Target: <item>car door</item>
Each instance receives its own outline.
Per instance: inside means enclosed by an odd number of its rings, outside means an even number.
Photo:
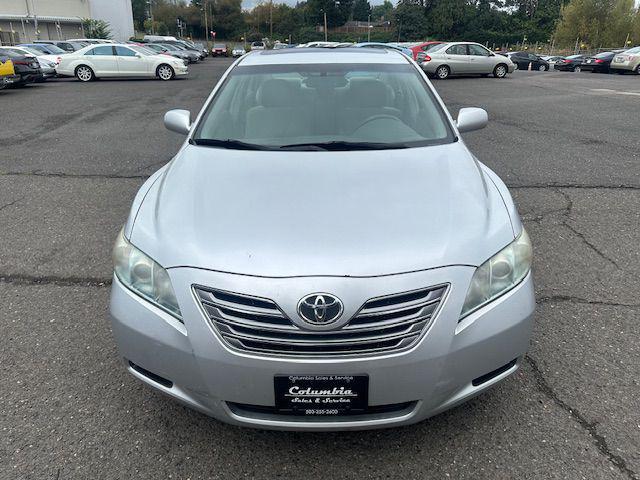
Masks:
[[[526,70],[528,67],[528,59],[526,56],[526,54],[522,54],[518,52],[510,56],[511,61],[516,64],[518,69],[521,70]]]
[[[454,44],[446,49],[444,55],[446,63],[451,70],[451,74],[462,74],[469,73],[469,57],[466,44]]]
[[[534,54],[528,54],[528,59],[529,61],[532,65],[532,69],[534,70],[538,70],[540,66],[544,64],[538,56]]]
[[[476,44],[468,44],[469,60],[469,73],[480,74],[488,74],[493,72],[494,68],[494,61],[492,52],[480,45]]]
[[[113,46],[107,45],[101,45],[93,48],[86,52],[86,56],[88,57],[90,65],[97,76],[118,76],[118,66]]]
[[[138,54],[133,50],[127,47],[121,46],[117,46],[115,47],[118,66],[120,76],[143,76],[147,74],[148,69],[147,64],[144,60],[141,54]]]

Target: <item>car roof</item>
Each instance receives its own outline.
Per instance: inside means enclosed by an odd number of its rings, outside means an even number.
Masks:
[[[244,56],[240,62],[241,66],[254,65],[308,64],[342,64],[346,63],[367,64],[401,64],[410,62],[406,56],[397,50],[389,49],[383,49],[351,48],[347,47],[338,49],[330,48],[292,48],[273,50],[254,51]]]

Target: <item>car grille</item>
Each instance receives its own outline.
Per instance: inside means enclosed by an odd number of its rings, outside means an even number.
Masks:
[[[385,353],[405,349],[414,345],[431,322],[449,285],[445,284],[368,300],[351,320],[343,327],[330,331],[311,331],[302,329],[293,323],[272,300],[198,286],[193,287],[210,321],[227,345],[241,351],[288,356],[342,356]]]

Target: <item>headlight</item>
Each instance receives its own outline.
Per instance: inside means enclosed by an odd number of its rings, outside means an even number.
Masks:
[[[128,242],[122,229],[118,235],[113,251],[114,270],[117,277],[123,284],[136,293],[181,320],[181,314],[173,288],[166,270],[148,256]]]
[[[532,261],[532,248],[528,233],[523,229],[520,235],[513,242],[477,268],[472,278],[461,314],[461,318],[480,308],[516,286],[527,274],[530,270]]]

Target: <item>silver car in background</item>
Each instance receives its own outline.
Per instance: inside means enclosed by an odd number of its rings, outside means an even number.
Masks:
[[[476,108],[462,108],[455,122],[418,65],[397,51],[358,48],[328,49],[307,48],[250,52],[228,69],[193,122],[187,110],[172,110],[165,115],[166,127],[187,137],[174,159],[149,178],[136,195],[127,221],[114,246],[115,269],[110,307],[113,331],[124,365],[138,380],[194,408],[228,423],[269,429],[332,430],[381,428],[417,422],[468,400],[516,372],[528,347],[535,304],[531,267],[532,247],[508,190],[499,177],[470,153],[460,134],[485,127],[487,112]]]
[[[469,42],[452,42],[434,45],[424,56],[421,56],[419,60],[424,71],[431,76],[440,79],[445,79],[453,75],[480,75],[487,76],[491,74],[497,78],[503,78],[509,73],[514,73],[515,65],[508,57],[495,54],[481,44]]]

